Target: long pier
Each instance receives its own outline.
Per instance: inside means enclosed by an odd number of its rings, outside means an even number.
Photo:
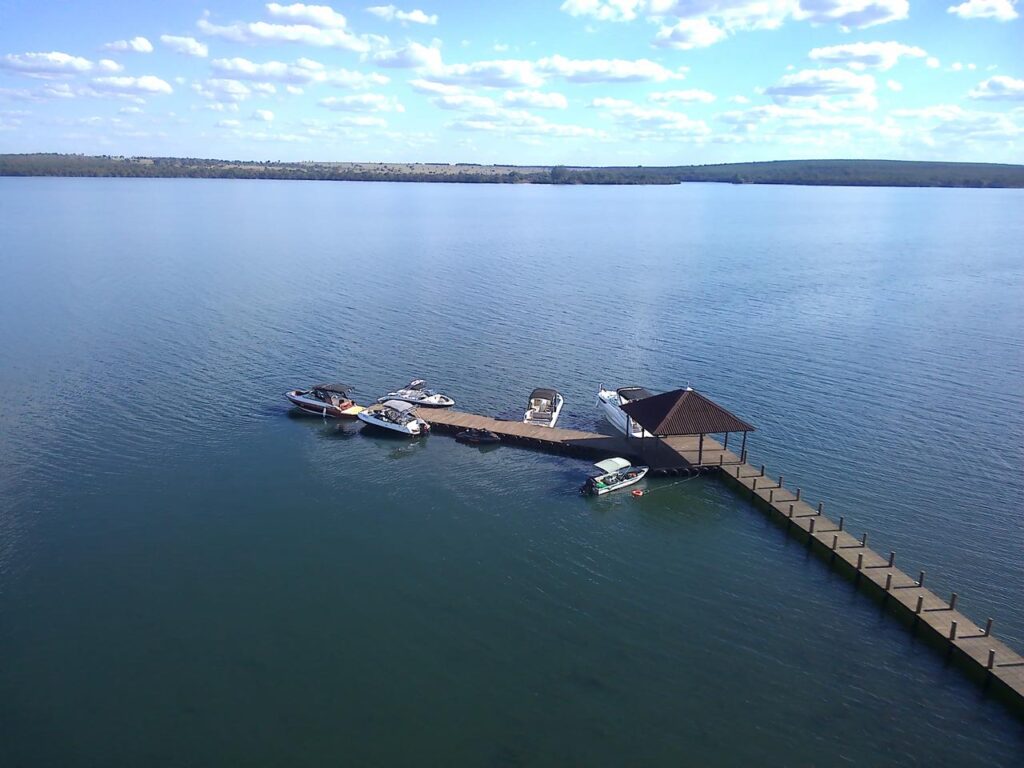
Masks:
[[[1024,657],[993,636],[993,619],[980,626],[958,610],[958,594],[940,597],[926,587],[924,570],[915,579],[896,566],[894,551],[886,557],[869,548],[867,532],[857,539],[846,528],[843,516],[836,522],[825,515],[823,502],[814,508],[803,499],[801,489],[791,490],[783,486],[783,477],[773,478],[762,467],[755,467],[710,437],[678,436],[641,440],[568,429],[542,427],[447,409],[418,408],[416,414],[437,431],[453,433],[466,429],[487,429],[499,435],[503,441],[569,455],[594,458],[618,456],[642,460],[655,476],[697,471],[715,471],[793,535],[800,538],[832,567],[855,581],[859,588],[879,599],[901,619],[962,665],[971,677],[1006,700],[1018,714],[1024,715]]]

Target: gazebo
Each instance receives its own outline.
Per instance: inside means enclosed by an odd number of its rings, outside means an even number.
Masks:
[[[646,432],[660,439],[676,436],[699,436],[697,465],[703,464],[704,438],[710,434],[725,434],[723,449],[727,449],[729,433],[740,431],[743,435],[739,461],[745,461],[747,432],[755,431],[754,427],[695,390],[688,387],[629,402],[621,406],[628,417]],[[627,430],[627,437],[632,429]]]

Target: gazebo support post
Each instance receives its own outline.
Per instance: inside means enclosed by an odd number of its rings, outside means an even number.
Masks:
[[[698,461],[698,465],[702,465],[702,454],[703,450],[704,434],[702,433],[699,437]]]
[[[744,431],[743,434],[741,449],[741,453],[740,455],[741,461],[746,452],[747,431]]]
[[[729,432],[725,432],[724,437],[723,450],[726,450],[728,447]]]

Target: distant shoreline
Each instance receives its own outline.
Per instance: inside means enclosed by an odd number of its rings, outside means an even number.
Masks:
[[[650,167],[523,166],[429,163],[268,162],[184,158],[91,156],[68,154],[0,154],[0,176],[43,177],[195,178],[460,183],[492,183],[633,185],[674,184],[689,182],[825,186],[996,188],[1024,188],[1024,165],[877,160],[796,160],[706,165]]]

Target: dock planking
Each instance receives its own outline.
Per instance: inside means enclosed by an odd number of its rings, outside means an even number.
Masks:
[[[681,471],[714,470],[750,496],[751,500],[794,534],[804,539],[830,566],[845,573],[917,630],[923,629],[935,643],[957,658],[974,678],[1003,695],[1018,713],[1024,713],[1024,657],[993,636],[991,618],[983,628],[957,609],[955,594],[946,601],[924,586],[924,572],[916,579],[895,566],[894,558],[884,557],[867,546],[867,536],[856,538],[845,529],[843,518],[837,523],[824,515],[822,504],[815,509],[802,498],[800,492],[783,487],[781,475],[777,480],[766,473],[764,467],[756,468],[706,435],[701,446],[698,436],[677,436],[639,440],[569,429],[543,427],[448,409],[418,408],[415,414],[429,423],[433,429],[454,433],[469,428],[490,430],[506,441],[581,457],[624,457],[650,466],[653,474],[673,474]]]
[[[416,415],[439,431],[454,432],[466,429],[485,429],[499,435],[505,442],[514,442],[577,456],[603,458],[618,456],[630,459],[651,467],[653,474],[666,473],[693,468],[739,465],[739,457],[712,438],[704,437],[702,450],[697,436],[680,436],[657,440],[650,438],[643,440],[563,428],[531,425],[518,421],[498,419],[451,409],[421,408],[416,409]]]

